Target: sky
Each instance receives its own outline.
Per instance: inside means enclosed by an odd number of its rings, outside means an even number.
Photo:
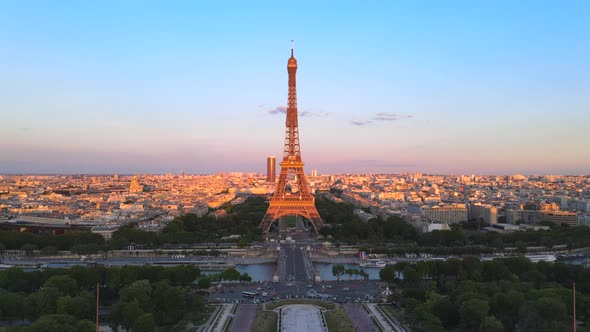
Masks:
[[[234,171],[265,172],[267,155],[282,156],[287,96],[287,62],[293,41],[298,62],[297,85],[302,156],[306,172],[315,169],[321,174],[356,173],[511,174],[590,174],[590,2],[582,1],[228,1],[20,1],[0,0],[0,173],[188,173],[201,174]]]

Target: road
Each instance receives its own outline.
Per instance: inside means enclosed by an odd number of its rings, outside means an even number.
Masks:
[[[285,261],[285,276],[284,280],[287,282],[295,281],[304,282],[308,281],[308,278],[305,264],[303,254],[304,256],[303,249],[294,244],[290,244],[288,245],[283,245],[281,252],[283,253]]]
[[[236,332],[251,331],[253,322],[254,322],[256,316],[256,312],[257,304],[240,304],[238,307],[233,319],[228,329],[228,331],[232,332]]]
[[[361,303],[344,303],[343,307],[351,320],[356,331],[371,332],[378,332],[379,330],[377,326],[373,322],[370,316],[367,311],[363,308]]]

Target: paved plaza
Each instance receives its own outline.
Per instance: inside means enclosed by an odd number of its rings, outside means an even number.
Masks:
[[[283,307],[281,311],[281,328],[280,332],[298,332],[302,331],[315,332],[327,332],[327,328],[325,327],[322,313],[318,307],[307,305],[301,305],[291,305]]]

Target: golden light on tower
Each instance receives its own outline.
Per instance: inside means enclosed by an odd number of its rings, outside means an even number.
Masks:
[[[268,232],[273,222],[281,217],[289,215],[298,215],[310,220],[316,232],[323,226],[323,222],[314,204],[314,198],[311,194],[303,168],[304,164],[301,158],[298,121],[296,82],[297,61],[294,56],[293,45],[291,48],[291,56],[288,61],[287,67],[288,73],[288,104],[286,118],[286,123],[285,142],[282,162],[280,164],[281,168],[279,177],[273,197],[271,198],[269,207],[259,227],[263,230],[264,234],[268,237]],[[294,176],[293,181],[298,190],[296,193],[286,190],[290,176]]]

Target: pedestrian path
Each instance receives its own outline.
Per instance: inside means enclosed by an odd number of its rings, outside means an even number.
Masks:
[[[217,312],[218,313],[211,315],[214,317],[212,322],[207,321],[207,325],[203,331],[208,332],[223,332],[228,324],[229,324],[233,315],[236,305],[234,304],[222,304]]]
[[[384,331],[408,332],[397,320],[393,320],[382,311],[379,307],[377,303],[366,303],[365,306],[369,312],[369,313],[376,321],[380,328]]]

